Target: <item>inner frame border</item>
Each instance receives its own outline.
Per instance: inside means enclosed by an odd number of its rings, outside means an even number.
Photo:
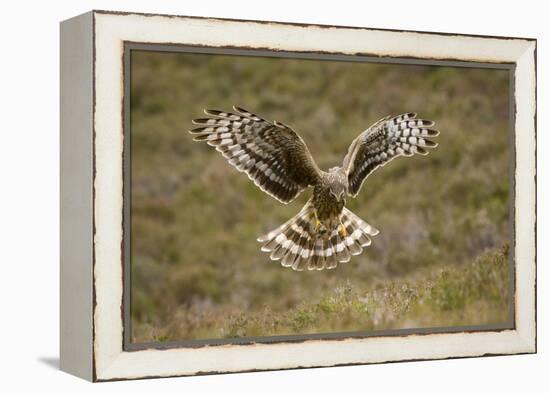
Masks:
[[[515,178],[516,166],[515,119],[516,110],[515,95],[515,63],[501,62],[484,62],[449,60],[437,60],[417,58],[342,54],[338,53],[328,53],[268,50],[263,48],[219,47],[165,43],[154,43],[123,41],[123,202],[123,237],[122,250],[123,292],[121,309],[123,324],[123,351],[134,351],[150,349],[197,348],[231,344],[238,345],[292,343],[299,343],[311,340],[340,340],[350,338],[389,337],[404,337],[412,335],[424,335],[436,333],[463,333],[514,330],[516,326],[516,310],[515,253],[516,243],[515,220]],[[411,65],[459,67],[509,70],[509,125],[508,130],[510,163],[509,168],[509,218],[510,234],[509,271],[509,320],[503,323],[449,327],[374,330],[307,334],[249,337],[225,339],[210,339],[136,343],[131,342],[132,323],[131,315],[131,149],[131,51],[140,51],[260,57],[283,58],[310,60],[376,63]]]

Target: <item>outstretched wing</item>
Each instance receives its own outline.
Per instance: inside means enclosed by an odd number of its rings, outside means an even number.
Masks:
[[[208,118],[194,119],[193,123],[201,126],[189,131],[195,135],[194,141],[205,141],[210,145],[216,148],[229,162],[241,172],[245,172],[252,181],[265,192],[284,203],[292,201],[305,187],[316,185],[320,178],[319,170],[302,138],[289,127],[281,123],[268,121],[241,108],[233,107],[236,113],[231,113],[214,110],[205,110]]]
[[[417,119],[415,113],[408,113],[393,117],[385,117],[374,124],[358,136],[350,146],[342,164],[348,176],[348,195],[355,197],[358,193],[366,177],[380,166],[384,165],[397,156],[411,156],[415,154],[428,155],[426,148],[433,148],[438,145],[427,137],[436,137],[440,133],[432,127],[436,124],[432,121]]]

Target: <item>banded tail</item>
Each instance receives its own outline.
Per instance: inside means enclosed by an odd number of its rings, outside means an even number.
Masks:
[[[378,235],[379,231],[361,219],[345,207],[342,212],[342,221],[347,233],[345,237],[342,233],[339,226],[331,230],[323,231],[316,229],[316,220],[313,206],[309,201],[298,214],[276,229],[257,239],[262,245],[261,250],[270,253],[271,260],[280,260],[282,266],[289,267],[296,271],[332,269],[337,267],[338,263],[345,263],[349,261],[352,255],[359,255],[363,249],[371,244],[370,236]]]

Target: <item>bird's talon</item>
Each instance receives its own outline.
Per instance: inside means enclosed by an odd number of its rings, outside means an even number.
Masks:
[[[315,223],[315,230],[318,230],[321,225],[321,223],[317,215],[317,213],[318,212],[314,211]]]
[[[341,233],[344,238],[348,237],[347,236],[347,232],[345,227],[342,223],[341,225]]]

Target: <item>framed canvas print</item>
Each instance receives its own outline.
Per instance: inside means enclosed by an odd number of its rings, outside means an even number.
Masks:
[[[159,15],[93,11],[61,23],[61,369],[89,380],[97,381],[497,355],[536,352],[536,40],[528,39]]]

